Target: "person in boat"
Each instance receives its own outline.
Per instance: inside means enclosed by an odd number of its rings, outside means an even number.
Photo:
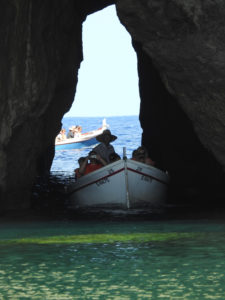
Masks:
[[[114,148],[110,143],[116,140],[118,138],[114,135],[112,135],[110,130],[106,129],[107,130],[104,130],[102,134],[96,137],[97,141],[101,142],[100,143],[100,144],[96,146],[93,150],[98,154],[108,163],[110,163],[109,155],[116,152],[115,151]]]
[[[86,157],[85,158],[81,165],[79,169],[79,175],[80,177],[84,175],[88,174],[94,171],[99,169],[104,166],[107,165],[106,161],[96,152],[92,150],[93,151],[90,151],[88,156]]]
[[[80,125],[76,125],[75,127],[74,125],[73,131],[74,137],[79,137],[82,131],[82,127]]]
[[[76,126],[77,130],[77,133],[80,134],[81,134],[82,130],[82,127],[79,125]]]
[[[121,159],[122,158],[118,155],[120,154],[115,153],[111,153],[109,156],[110,163],[112,163]]]
[[[63,128],[61,131],[62,139],[63,140],[67,139],[66,138],[66,129]]]
[[[141,146],[139,147],[135,150],[134,150],[132,154],[132,158],[131,159],[136,161],[144,163],[150,165],[154,166],[155,164],[155,163],[149,156],[147,150],[144,146]]]
[[[137,150],[133,150],[131,160],[139,161],[138,160],[138,154]]]
[[[60,132],[56,137],[56,142],[58,142],[62,141],[66,139],[66,131],[64,128],[60,130]]]
[[[73,126],[69,128],[69,131],[67,135],[67,139],[74,138],[74,126]]]
[[[75,176],[75,180],[76,180],[82,176],[80,173],[80,168],[83,163],[85,159],[85,157],[80,157],[78,160],[79,167],[74,170]]]

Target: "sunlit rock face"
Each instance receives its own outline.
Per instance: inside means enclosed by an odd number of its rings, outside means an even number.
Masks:
[[[176,191],[182,201],[190,201],[197,189],[204,192],[205,186],[222,187],[224,178],[222,171],[225,165],[225,104],[224,99],[225,91],[224,78],[225,50],[223,29],[225,24],[225,5],[222,1],[150,0],[116,0],[118,16],[131,35],[138,59],[139,82],[141,99],[140,121],[143,128],[143,143],[161,168],[168,170],[171,175],[173,196]],[[0,3],[0,36],[1,40],[0,55],[0,170],[0,212],[5,210],[29,208],[31,188],[37,174],[43,174],[50,169],[51,162],[54,156],[54,139],[61,127],[61,118],[71,107],[76,89],[78,69],[82,60],[82,23],[88,14],[99,10],[114,2],[109,0],[73,0],[19,1],[13,0]]]
[[[142,98],[140,119],[144,130],[143,142],[163,166],[170,170],[176,190],[180,191],[179,187],[186,186],[185,191],[191,195],[197,187],[208,194],[208,187],[211,187],[211,196],[215,196],[218,191],[223,193],[225,161],[225,88],[224,82],[225,72],[225,44],[224,31],[225,21],[224,17],[225,5],[222,1],[180,1],[153,0],[149,1],[119,0],[116,5],[119,18],[132,36],[139,60],[140,93]]]

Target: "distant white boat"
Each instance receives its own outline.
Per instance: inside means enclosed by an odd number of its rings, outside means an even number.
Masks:
[[[169,181],[169,177],[168,174],[154,167],[129,159],[122,159],[99,169],[80,178],[74,184],[69,187],[67,192],[69,196],[70,207],[75,209],[84,208],[118,208],[122,209],[145,208],[159,208],[164,205],[167,197],[167,189]]]
[[[75,149],[79,149],[93,145],[97,144],[98,142],[96,139],[97,136],[103,133],[103,131],[109,127],[110,126],[106,123],[106,119],[103,119],[101,127],[95,130],[89,132],[83,133],[76,137],[63,140],[64,141],[56,142],[55,145],[55,150],[62,150]]]

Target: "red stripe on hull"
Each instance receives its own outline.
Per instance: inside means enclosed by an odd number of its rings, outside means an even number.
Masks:
[[[153,176],[140,172],[140,171],[129,168],[127,168],[128,170],[133,172],[136,173],[137,173],[144,176],[151,178],[159,182],[167,185],[168,183],[165,182]]]
[[[120,169],[116,171],[111,174],[109,174],[100,178],[99,178],[96,180],[88,183],[74,190],[72,190],[74,191],[70,193],[72,193],[82,189],[90,185],[94,184],[99,181],[105,179],[121,172],[125,169],[123,168],[121,169]]]

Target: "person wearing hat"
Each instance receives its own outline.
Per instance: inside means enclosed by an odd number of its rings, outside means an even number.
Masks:
[[[96,146],[93,150],[98,154],[108,163],[110,163],[110,159],[109,158],[110,154],[115,153],[114,147],[110,144],[110,143],[116,140],[118,138],[114,135],[112,135],[110,130],[106,129],[107,130],[104,130],[102,134],[96,137],[97,141],[101,142],[100,143],[100,144]]]

